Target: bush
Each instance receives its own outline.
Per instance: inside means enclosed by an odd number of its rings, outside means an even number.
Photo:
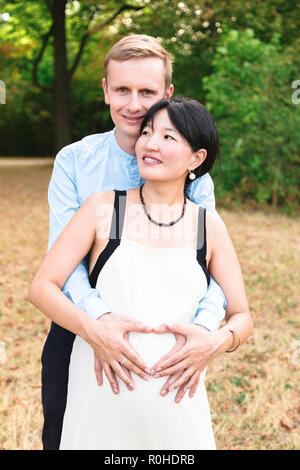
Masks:
[[[253,31],[249,29],[242,32],[230,30],[221,37],[213,63],[214,72],[202,80],[206,91],[206,104],[216,120],[220,136],[221,146],[221,169],[215,168],[212,174],[215,182],[217,196],[231,200],[252,201],[260,204],[267,203],[277,206],[282,205],[293,206],[299,203],[299,190],[300,106],[292,103],[292,82],[300,77],[296,75],[299,68],[300,42],[282,50],[278,37],[274,37],[271,44],[267,44],[254,37]]]

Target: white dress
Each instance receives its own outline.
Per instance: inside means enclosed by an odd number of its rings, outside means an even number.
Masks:
[[[70,364],[67,403],[63,425],[60,449],[147,450],[185,450],[216,449],[204,380],[206,372],[202,373],[198,389],[192,399],[186,393],[181,402],[175,403],[176,390],[163,397],[159,393],[168,377],[152,378],[147,382],[134,374],[135,389],[130,392],[121,380],[119,380],[120,394],[114,395],[104,373],[104,382],[102,386],[97,385],[94,369],[94,354],[92,348],[79,337],[75,338]],[[144,322],[148,325],[158,325],[164,322],[174,322],[191,323],[197,308],[199,300],[205,295],[207,288],[207,281],[203,270],[196,258],[196,250],[189,248],[152,248],[122,237],[120,243],[104,265],[98,277],[96,287],[101,293],[101,297],[114,313],[128,315]],[[129,336],[132,345],[150,367],[172,348],[175,342],[174,334],[146,334],[131,332]]]

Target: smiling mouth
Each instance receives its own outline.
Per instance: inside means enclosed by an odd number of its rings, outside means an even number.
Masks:
[[[145,117],[143,116],[136,116],[132,117],[130,116],[122,115],[124,119],[125,119],[129,122],[134,123],[139,122]]]
[[[161,164],[162,162],[158,159],[154,157],[146,155],[142,157],[143,162],[150,164]]]

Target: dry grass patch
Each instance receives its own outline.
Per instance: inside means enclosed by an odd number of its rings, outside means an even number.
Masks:
[[[236,352],[219,357],[208,369],[206,382],[218,449],[299,449],[299,389],[300,336],[299,329],[299,242],[300,220],[280,215],[246,211],[234,212],[220,210],[233,239],[242,267],[255,327],[253,337]],[[18,167],[14,168],[0,167],[0,341],[0,360],[5,348],[6,356],[5,363],[0,365],[0,449],[41,449],[42,410],[40,396],[40,356],[50,322],[26,300],[28,286],[47,249],[48,221],[47,188],[51,173],[51,167]]]

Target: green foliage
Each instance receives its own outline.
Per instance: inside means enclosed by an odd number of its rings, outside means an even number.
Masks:
[[[292,83],[297,77],[299,63],[300,41],[282,49],[278,35],[274,37],[271,43],[267,44],[256,38],[252,29],[242,32],[231,30],[224,34],[220,40],[213,63],[214,73],[203,79],[208,109],[212,112],[219,130],[221,145],[221,170],[217,168],[213,173],[217,194],[222,198],[253,201],[260,204],[267,203],[292,206],[299,202],[299,186],[300,108],[292,102]]]
[[[299,115],[300,105],[291,103],[292,81],[299,79],[300,43],[298,38],[300,25],[300,3],[295,0],[288,2],[281,0],[252,0],[242,4],[236,0],[197,1],[193,0],[102,0],[68,0],[66,8],[66,44],[69,71],[72,67],[86,31],[90,32],[78,65],[72,77],[70,91],[70,103],[72,118],[72,142],[88,134],[107,131],[112,126],[108,108],[104,102],[101,84],[104,57],[114,42],[129,33],[143,33],[160,38],[164,46],[175,56],[174,77],[175,93],[193,97],[208,105],[216,120],[220,132],[222,163],[220,170],[217,165],[213,173],[217,195],[222,199],[240,201],[250,200],[260,204],[267,203],[291,207],[299,202]],[[5,105],[0,105],[0,155],[53,155],[54,130],[54,111],[51,96],[35,84],[33,78],[34,64],[52,22],[50,7],[54,0],[0,1],[0,11],[10,14],[9,21],[0,12],[0,79],[5,81],[7,93]],[[54,69],[53,42],[50,38],[38,67],[38,82],[46,87],[53,86]],[[124,4],[134,7],[144,7],[139,10],[126,10],[113,17]]]

